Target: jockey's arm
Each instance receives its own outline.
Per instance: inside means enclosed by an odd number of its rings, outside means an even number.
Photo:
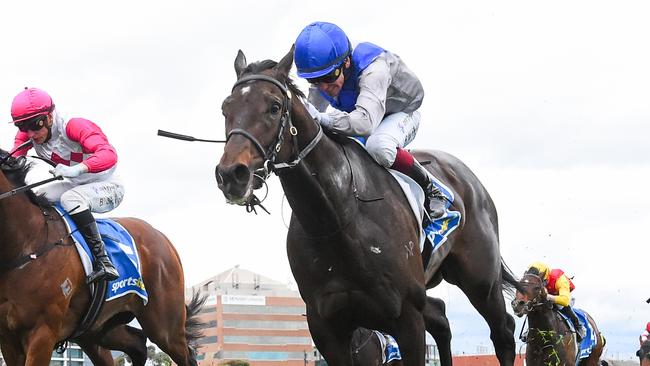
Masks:
[[[82,147],[84,152],[89,152],[93,154],[82,162],[88,167],[88,172],[93,173],[101,172],[112,168],[117,162],[117,155],[114,148],[110,144],[106,136],[100,128],[95,124],[88,120],[80,118],[73,118],[68,123],[66,127],[66,133],[71,140],[79,142]]]
[[[29,138],[28,133],[20,131],[18,131],[14,139],[14,145],[13,150],[30,139]],[[25,156],[31,147],[26,147],[22,149],[15,152],[14,152],[13,156],[17,157],[20,156]]]
[[[570,303],[570,284],[568,279],[565,275],[561,275],[557,280],[555,284],[555,287],[558,293],[557,295],[553,295],[549,294],[546,298],[552,301],[556,304],[562,306],[568,306]]]
[[[383,119],[386,111],[386,102],[387,94],[391,81],[391,77],[389,65],[384,58],[380,57],[374,61],[363,71],[359,77],[359,94],[356,101],[355,110],[348,112],[333,109],[327,112],[332,117],[331,126],[331,130],[350,136],[369,136]]]

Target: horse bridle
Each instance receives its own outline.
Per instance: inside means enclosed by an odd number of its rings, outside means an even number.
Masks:
[[[234,135],[240,135],[252,142],[264,160],[262,180],[266,180],[271,172],[282,169],[295,167],[315,146],[323,136],[322,128],[318,125],[319,131],[312,141],[302,150],[298,152],[297,136],[298,132],[291,119],[291,98],[289,90],[283,83],[272,77],[261,74],[254,74],[245,76],[238,80],[233,86],[232,91],[238,86],[247,82],[260,80],[272,83],[280,89],[283,95],[283,113],[275,142],[270,145],[266,150],[256,137],[248,131],[240,128],[233,129],[227,134],[226,143]],[[292,161],[283,163],[276,163],[277,155],[281,149],[284,141],[284,132],[287,126],[292,137],[293,147],[293,154],[296,158]]]
[[[531,299],[527,300],[529,301],[524,302],[524,309],[528,312],[532,311],[536,308],[540,306],[543,306],[545,303],[544,299],[540,299],[540,297],[542,293],[542,291],[541,291],[536,294],[536,296]],[[529,273],[523,275],[524,280],[526,277],[530,278],[532,277],[540,280],[540,283],[543,287],[543,282],[539,276]],[[524,284],[527,285],[533,285],[532,283],[528,282]]]

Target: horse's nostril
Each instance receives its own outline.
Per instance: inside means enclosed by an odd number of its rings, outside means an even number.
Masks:
[[[238,165],[235,169],[233,173],[233,177],[238,183],[245,184],[249,181],[251,174],[249,168],[244,165]]]

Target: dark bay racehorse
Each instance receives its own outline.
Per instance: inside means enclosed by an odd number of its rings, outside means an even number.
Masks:
[[[424,329],[438,335],[441,349],[448,348],[451,335],[444,313],[427,322],[424,309],[428,304],[425,291],[444,280],[460,287],[489,325],[494,346],[501,365],[512,365],[515,353],[514,320],[506,313],[502,290],[517,282],[503,263],[499,251],[496,209],[487,192],[476,177],[461,161],[446,153],[417,151],[413,154],[421,161],[434,161],[428,169],[453,190],[456,198],[453,208],[461,212],[463,217],[461,224],[425,270],[419,248],[418,224],[399,186],[386,169],[379,166],[360,145],[350,139],[335,135],[323,135],[320,126],[310,117],[301,100],[302,94],[288,77],[293,61],[293,49],[279,63],[268,60],[248,65],[241,50],[234,63],[238,79],[222,106],[228,139],[216,173],[218,184],[229,202],[249,206],[256,202],[252,190],[260,184],[257,175],[265,179],[269,170],[274,171],[279,177],[292,211],[287,240],[287,250],[291,268],[306,306],[309,328],[316,345],[330,365],[351,365],[350,342],[354,330],[358,327],[380,330],[393,336],[400,346],[404,364],[408,366],[421,366],[424,362]]]
[[[640,366],[650,366],[650,340],[646,340],[646,341],[642,343],[638,352],[637,351],[637,355],[639,358],[640,362]]]
[[[575,338],[569,327],[563,319],[558,310],[554,309],[552,303],[546,300],[546,289],[540,277],[533,274],[525,274],[521,280],[515,298],[511,303],[515,314],[519,316],[528,315],[529,330],[527,335],[526,362],[527,366],[555,366],[572,366],[576,365],[576,356],[578,349]],[[585,312],[589,322],[596,336],[597,343],[588,358],[581,359],[580,366],[596,366],[601,365],[599,360],[605,344],[605,340],[590,315]]]
[[[76,249],[66,231],[66,226],[51,204],[27,191],[0,200],[0,346],[7,365],[48,366],[55,343],[71,337],[89,306],[90,292],[85,282],[86,276]],[[179,365],[196,365],[194,342],[198,336],[196,316],[203,300],[196,296],[187,307],[184,302],[184,284],[181,263],[173,246],[163,234],[142,220],[131,218],[122,218],[116,220],[131,233],[137,246],[142,266],[143,280],[149,295],[149,302],[145,307],[142,300],[132,293],[106,303],[93,326],[84,334],[73,340],[80,345],[95,365],[113,366],[113,360],[108,349],[119,350],[129,355],[134,365],[144,366],[147,354],[146,337],[154,342]],[[24,158],[9,158],[0,171],[0,194],[24,185],[24,178],[29,166],[24,164]],[[140,322],[142,330],[125,325],[135,317]],[[7,157],[7,152],[0,150],[0,157]]]

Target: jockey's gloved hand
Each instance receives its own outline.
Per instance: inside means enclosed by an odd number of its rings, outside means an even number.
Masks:
[[[60,176],[68,178],[72,178],[77,177],[82,174],[88,172],[88,167],[84,163],[80,163],[73,166],[68,166],[63,164],[59,164],[53,169],[49,172],[56,176]]]
[[[309,102],[308,101],[304,101],[305,106],[312,117],[313,118],[319,122],[324,128],[331,128],[332,124],[332,119],[330,115],[326,113],[319,112],[318,109]]]
[[[547,293],[546,297],[547,301],[552,302],[556,302],[554,301],[556,296],[552,295]]]

